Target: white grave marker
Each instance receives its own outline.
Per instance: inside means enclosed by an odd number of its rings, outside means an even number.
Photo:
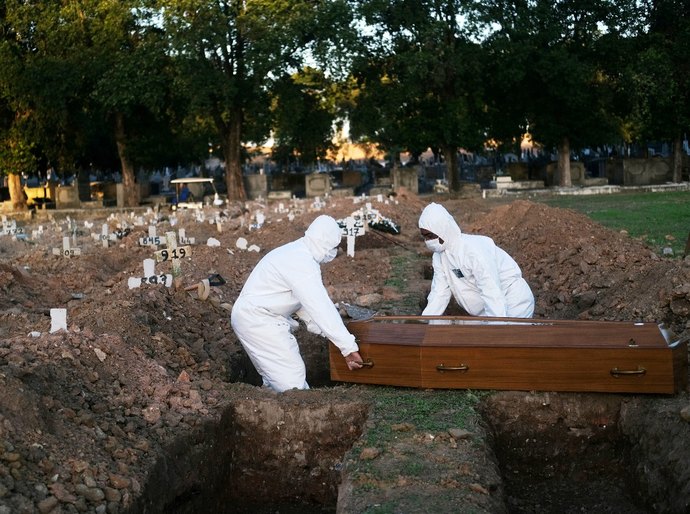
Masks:
[[[37,229],[32,230],[31,240],[36,240],[40,238],[43,235],[44,231],[43,225],[39,225]]]
[[[161,238],[158,235],[157,237],[156,228],[154,225],[149,225],[148,230],[148,237],[139,238],[139,246],[157,246],[162,244]]]
[[[162,274],[156,275],[155,270],[155,261],[152,259],[146,259],[143,261],[144,277],[130,277],[128,280],[128,285],[129,289],[137,288],[146,284],[165,285],[165,287],[169,287],[172,285],[173,277],[171,274]]]
[[[195,243],[195,238],[190,238],[186,237],[186,231],[183,227],[178,230],[178,243],[182,245],[194,245]]]
[[[2,215],[2,235],[7,235],[16,236],[24,234],[24,231],[22,227],[18,227],[15,220],[8,221],[6,216]]]
[[[97,241],[101,241],[103,248],[108,248],[109,244],[109,241],[117,239],[115,235],[109,233],[109,227],[107,223],[102,224],[101,234],[92,234],[92,237]]]
[[[347,240],[347,255],[354,258],[355,238],[365,233],[364,224],[361,218],[357,219],[351,216],[346,218],[346,224],[345,233]]]
[[[62,249],[56,248],[52,248],[52,255],[61,255],[67,257],[77,256],[81,255],[81,248],[76,248],[70,247],[70,240],[69,236],[63,236],[63,244]]]
[[[62,308],[51,308],[50,311],[51,320],[51,324],[50,333],[56,332],[60,330],[67,330],[66,313],[66,309]]]
[[[156,252],[154,254],[156,262],[161,262],[170,261],[172,264],[172,275],[177,287],[180,276],[181,275],[180,264],[181,259],[191,256],[191,246],[177,246],[177,234],[170,230],[166,235],[167,248]]]
[[[255,215],[255,223],[251,225],[250,226],[250,230],[255,229],[260,229],[263,225],[264,224],[266,219],[264,213],[261,211],[256,210]]]

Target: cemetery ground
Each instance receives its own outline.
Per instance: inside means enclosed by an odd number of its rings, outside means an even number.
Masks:
[[[333,198],[315,206],[310,199],[282,204],[251,202],[218,210],[172,212],[168,210],[39,212],[34,216],[8,216],[7,230],[27,237],[0,236],[0,514],[96,512],[118,513],[275,512],[410,513],[433,512],[688,512],[690,495],[690,396],[559,393],[528,391],[434,391],[330,383],[327,341],[300,328],[296,332],[306,363],[311,390],[276,394],[264,389],[229,325],[229,309],[254,265],[270,249],[297,238],[319,212],[343,219],[365,205],[352,198]],[[387,202],[370,197],[371,207],[400,225],[400,235],[369,230],[356,238],[354,258],[343,254],[322,268],[324,282],[348,323],[347,303],[386,314],[420,314],[431,280],[430,258],[416,229],[419,212],[430,200],[444,203],[465,232],[489,235],[516,259],[535,294],[537,318],[653,321],[665,323],[677,338],[687,338],[690,328],[690,259],[661,257],[639,239],[602,227],[581,214],[522,199],[420,197],[402,192]],[[66,330],[55,330],[51,309],[66,309]],[[187,239],[171,249],[165,234],[184,228]],[[463,314],[455,306],[447,314]]]

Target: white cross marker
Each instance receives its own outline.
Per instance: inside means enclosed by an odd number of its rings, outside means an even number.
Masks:
[[[180,260],[191,255],[191,246],[177,246],[177,234],[170,230],[166,235],[167,248],[162,250],[156,251],[154,255],[157,262],[162,262],[170,260],[172,264],[172,274],[176,287],[178,286],[181,274],[180,265]]]
[[[70,239],[69,236],[63,237],[63,245],[62,249],[56,248],[52,248],[52,255],[61,255],[65,257],[68,257],[81,255],[81,248],[76,248],[70,247]]]
[[[92,236],[95,240],[103,242],[102,243],[103,248],[108,248],[110,240],[114,240],[116,238],[114,234],[109,234],[109,227],[107,223],[102,224],[101,234],[92,234]]]
[[[347,238],[347,256],[354,257],[355,238],[360,235],[364,235],[364,225],[361,219],[356,220],[354,217],[351,216],[346,218],[346,223],[345,234]]]
[[[157,284],[164,285],[169,288],[172,284],[173,276],[170,274],[165,274],[155,275],[155,261],[152,259],[146,259],[143,261],[144,277],[129,277],[128,284],[129,289],[137,288],[145,284]]]
[[[6,217],[3,215],[2,226],[2,231],[0,235],[10,235],[16,238],[26,237],[24,234],[24,230],[22,227],[18,227],[15,220],[8,221]]]
[[[178,230],[178,240],[179,244],[186,245],[191,245],[195,244],[195,238],[187,238],[186,235],[186,231],[183,227]]]
[[[155,225],[149,225],[148,230],[148,237],[139,238],[139,246],[157,246],[162,244],[161,238],[156,234],[156,229]]]

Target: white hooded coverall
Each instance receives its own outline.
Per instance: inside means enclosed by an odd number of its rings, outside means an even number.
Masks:
[[[423,211],[419,220],[419,228],[435,233],[444,243],[434,251],[432,259],[434,273],[427,305],[421,315],[443,315],[452,295],[469,314],[475,316],[531,318],[534,311],[534,297],[516,262],[489,237],[462,233],[456,221],[444,207],[432,202]]]
[[[341,240],[342,232],[336,221],[330,216],[321,215],[314,220],[306,231],[304,237],[272,250],[261,259],[248,278],[232,310],[231,324],[236,334],[262,378],[264,384],[279,392],[294,388],[307,389],[306,370],[296,340],[291,331],[299,325],[291,316],[295,314],[306,323],[309,331],[325,336],[339,348],[343,356],[359,351],[354,336],[348,332],[338,311],[329,297],[322,280],[320,264],[332,259]]]

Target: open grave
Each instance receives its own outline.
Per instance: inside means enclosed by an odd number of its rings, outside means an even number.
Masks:
[[[254,265],[266,250],[301,236],[310,219],[323,212],[342,220],[360,206],[351,199],[330,200],[316,210],[309,202],[298,206],[252,203],[214,211],[69,213],[70,217],[16,218],[27,239],[4,235],[0,241],[0,476],[0,512],[177,512],[212,511],[349,512],[541,512],[575,505],[579,495],[592,507],[596,492],[604,492],[597,508],[631,505],[652,512],[685,512],[688,492],[689,393],[654,396],[508,392],[490,394],[336,385],[329,381],[328,348],[324,340],[301,328],[298,334],[313,390],[276,395],[263,390],[229,326],[229,309]],[[518,261],[537,298],[536,317],[561,319],[664,321],[680,338],[687,335],[690,310],[690,266],[682,261],[659,258],[640,242],[602,228],[579,215],[520,200],[499,206],[475,199],[442,200],[466,231],[490,235]],[[374,202],[374,207],[401,226],[400,234],[370,234],[356,238],[354,258],[344,254],[323,269],[324,281],[333,300],[391,315],[418,314],[430,280],[424,273],[430,259],[416,230],[416,218],[428,199],[400,195],[396,201]],[[156,243],[175,230],[179,247],[191,246],[191,253],[179,261],[179,288],[159,276],[173,275],[173,262],[161,260],[148,272],[143,263],[170,245]],[[51,331],[51,310],[65,308],[67,330]],[[603,489],[596,484],[606,469],[614,472],[602,480],[613,486]],[[211,286],[209,278],[221,276],[225,284]],[[460,417],[463,400],[473,407]],[[209,279],[209,290],[195,287]]]

